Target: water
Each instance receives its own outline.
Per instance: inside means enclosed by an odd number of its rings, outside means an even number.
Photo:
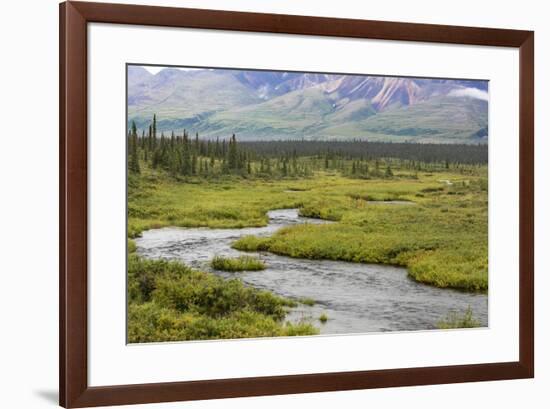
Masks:
[[[405,268],[372,264],[362,264],[336,261],[296,259],[267,253],[244,253],[230,248],[231,243],[245,235],[269,236],[281,227],[303,223],[327,223],[321,220],[300,217],[296,208],[269,211],[269,223],[266,227],[234,229],[182,228],[165,228],[146,231],[136,240],[138,253],[146,258],[179,260],[192,267],[206,271],[211,271],[223,277],[237,277],[247,284],[257,288],[266,289],[283,296],[295,299],[311,298],[317,302],[313,307],[301,305],[290,312],[286,319],[293,322],[308,320],[320,327],[322,334],[355,333],[390,331],[423,330],[435,328],[436,323],[452,311],[464,311],[470,306],[474,313],[474,317],[487,327],[488,317],[487,296],[433,287],[418,283],[408,278]],[[213,271],[208,264],[215,255],[234,257],[244,254],[255,255],[264,260],[267,266],[265,271],[230,273]],[[318,319],[323,312],[330,318],[324,325]]]

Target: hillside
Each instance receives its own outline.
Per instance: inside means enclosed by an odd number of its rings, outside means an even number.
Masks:
[[[484,81],[437,80],[412,78],[283,72],[228,70],[184,70],[166,68],[153,75],[142,67],[130,66],[128,72],[128,121],[135,121],[139,130],[147,127],[154,113],[158,116],[158,130],[165,132],[187,130],[199,133],[201,137],[223,137],[236,133],[241,140],[291,139],[365,139],[383,141],[401,141],[452,143],[485,143],[487,139],[488,117],[488,83]]]

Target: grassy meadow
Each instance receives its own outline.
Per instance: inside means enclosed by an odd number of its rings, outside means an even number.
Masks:
[[[308,178],[269,180],[232,177],[212,180],[191,180],[186,183],[179,182],[152,171],[133,181],[129,197],[129,233],[131,237],[146,229],[168,226],[226,228],[267,225],[267,211],[282,208],[300,208],[300,215],[329,220],[337,223],[319,225],[309,224],[285,228],[268,238],[246,237],[233,244],[236,249],[247,251],[266,251],[294,257],[388,264],[406,266],[411,277],[418,281],[437,286],[457,288],[469,291],[487,291],[487,167],[477,167],[475,175],[465,175],[448,171],[412,174],[396,171],[391,179],[357,179],[346,177],[334,172],[319,172]]]

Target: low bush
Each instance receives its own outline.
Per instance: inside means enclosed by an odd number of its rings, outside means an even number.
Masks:
[[[285,336],[317,335],[320,331],[309,323],[283,324],[269,316],[253,311],[243,310],[217,318],[213,318],[192,312],[182,313],[160,306],[154,302],[142,304],[130,304],[128,312],[128,340],[132,343],[162,342],[169,341],[228,339]]]
[[[246,256],[242,256],[235,258],[229,258],[221,256],[215,256],[211,262],[211,267],[217,270],[233,272],[242,271],[255,271],[264,270],[266,267],[264,262],[258,258],[254,257]]]
[[[473,312],[470,306],[466,310],[463,314],[461,314],[455,311],[449,313],[447,317],[437,323],[437,329],[449,329],[470,328],[474,328],[482,326],[479,321],[473,317]]]
[[[135,253],[137,249],[136,243],[134,240],[130,239],[128,239],[127,242],[127,250],[128,254]]]
[[[316,304],[316,301],[314,299],[310,298],[301,298],[299,301],[300,303],[308,306],[312,306]]]
[[[283,322],[289,308],[298,305],[295,301],[278,296],[272,293],[246,286],[238,279],[226,280],[211,273],[196,271],[178,262],[161,260],[148,260],[131,253],[128,259],[128,342],[152,342],[277,336],[308,335],[318,334],[318,329],[308,323],[291,324]]]
[[[232,248],[241,251],[267,251],[269,247],[269,238],[253,236],[252,235],[248,235],[241,238],[232,244]]]

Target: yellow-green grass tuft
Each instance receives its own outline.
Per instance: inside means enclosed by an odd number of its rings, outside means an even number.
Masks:
[[[211,264],[212,268],[217,270],[233,272],[244,271],[255,271],[264,270],[266,267],[265,263],[261,260],[259,258],[247,256],[242,256],[235,258],[230,258],[221,256],[217,256],[212,259]]]

